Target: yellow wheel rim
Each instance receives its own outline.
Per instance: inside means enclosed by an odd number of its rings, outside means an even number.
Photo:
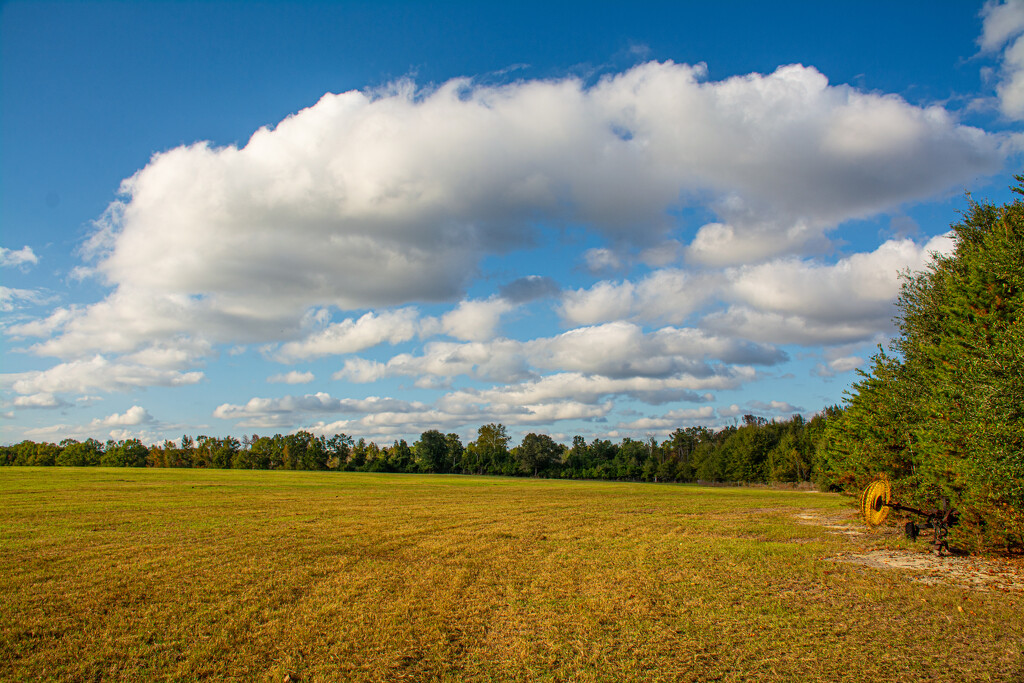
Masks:
[[[862,515],[866,524],[871,527],[878,526],[884,522],[889,512],[888,504],[891,499],[891,488],[889,480],[884,474],[881,474],[871,481],[861,494],[860,507]]]

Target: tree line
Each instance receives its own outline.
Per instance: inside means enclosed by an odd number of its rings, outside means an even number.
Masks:
[[[180,441],[147,446],[137,439],[101,441],[65,439],[58,444],[27,441],[0,448],[0,465],[149,467],[343,471],[493,475],[662,482],[723,482],[744,483],[809,482],[816,476],[827,422],[840,412],[836,406],[806,421],[800,414],[779,422],[747,414],[741,423],[718,429],[703,427],[679,428],[666,440],[625,438],[617,443],[607,439],[574,437],[571,446],[559,443],[546,434],[528,433],[514,446],[504,424],[485,424],[477,430],[476,439],[464,446],[458,434],[427,430],[411,445],[402,439],[385,446],[344,434],[327,437],[303,431],[285,435],[233,437],[183,436]]]

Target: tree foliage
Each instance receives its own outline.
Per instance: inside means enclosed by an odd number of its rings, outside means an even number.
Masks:
[[[899,334],[888,353],[880,349],[851,391],[841,419],[831,422],[821,476],[824,483],[856,488],[877,471],[885,471],[894,481],[897,495],[914,506],[932,506],[944,496],[964,514],[958,540],[983,547],[1024,548],[1024,203],[1020,198],[1001,206],[971,201],[962,221],[952,226],[956,246],[950,255],[935,255],[926,271],[906,276],[898,303]],[[1016,176],[1015,194],[1024,195],[1024,176]]]

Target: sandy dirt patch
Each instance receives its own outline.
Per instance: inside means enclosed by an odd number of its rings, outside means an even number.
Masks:
[[[796,514],[796,517],[801,524],[823,527],[831,533],[839,535],[856,536],[863,536],[866,532],[863,524],[859,524],[852,520],[850,516],[829,516],[809,511]]]
[[[861,565],[878,569],[904,572],[910,580],[928,584],[954,584],[981,590],[1024,592],[1024,560],[975,557],[949,556],[939,557],[929,551],[903,550],[864,550],[845,553],[831,559],[834,561]],[[796,514],[798,523],[826,528],[831,533],[855,537],[868,535],[867,529],[854,514],[829,516],[815,511],[804,511]]]
[[[1019,560],[947,556],[941,557],[931,554],[909,551],[887,550],[873,550],[865,552],[852,552],[835,557],[833,561],[858,564],[879,569],[906,572],[911,580],[927,584],[956,584],[981,590],[1024,592],[1024,564]]]
[[[979,557],[937,556],[929,551],[899,550],[865,550],[845,553],[830,560],[881,569],[904,572],[909,580],[927,584],[952,584],[984,591],[1005,591],[1024,592],[1024,560]],[[808,524],[825,528],[831,533],[851,537],[862,537],[867,535],[867,530],[855,514],[827,516],[818,512],[805,511],[797,514],[797,520],[802,524]]]

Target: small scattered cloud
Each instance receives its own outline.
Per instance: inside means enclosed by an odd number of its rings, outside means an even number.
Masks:
[[[652,432],[660,434],[666,434],[678,428],[699,425],[707,425],[715,419],[717,414],[714,408],[710,406],[702,406],[698,408],[673,410],[658,417],[644,417],[628,422],[624,422],[617,425],[618,429],[637,433],[644,432]]]
[[[447,334],[457,339],[473,341],[485,341],[492,338],[496,335],[501,316],[513,309],[515,305],[506,299],[499,297],[492,297],[485,300],[469,300],[463,301],[453,310],[443,315],[440,321],[441,329]]]
[[[115,413],[104,418],[97,418],[92,421],[92,426],[114,427],[133,426],[154,422],[154,418],[141,406],[136,405],[131,407],[122,414]]]
[[[837,374],[847,373],[865,365],[865,361],[862,357],[854,355],[835,355],[836,348],[832,350],[826,350],[826,363],[817,363],[811,371],[812,376],[827,378],[833,377]]]
[[[47,392],[19,396],[15,397],[11,405],[20,408],[43,408],[48,409],[65,407],[69,405],[67,402],[51,393]]]
[[[755,400],[748,402],[747,405],[756,410],[779,415],[790,415],[803,412],[804,408],[796,406],[784,401],[774,400],[766,402]]]
[[[36,306],[45,305],[53,302],[55,297],[37,290],[32,290],[12,288],[0,286],[0,312],[11,312],[17,309],[29,306]]]
[[[847,357],[837,358],[829,362],[830,369],[840,373],[848,372],[864,365],[865,361],[863,358],[856,356],[845,356]]]
[[[622,266],[621,258],[612,250],[608,248],[591,248],[583,253],[583,258],[585,266],[591,273],[601,273],[619,270]]]
[[[745,412],[743,408],[737,404],[731,404],[727,407],[718,409],[719,416],[723,418],[732,418],[740,416]]]
[[[18,267],[37,264],[39,259],[29,246],[24,246],[21,250],[16,250],[0,247],[0,267]]]
[[[560,287],[552,278],[534,275],[519,278],[499,288],[499,296],[512,303],[521,304],[548,297],[556,296],[560,291]]]
[[[268,383],[301,384],[312,382],[315,378],[314,374],[308,371],[304,372],[294,371],[273,375],[267,378]]]

